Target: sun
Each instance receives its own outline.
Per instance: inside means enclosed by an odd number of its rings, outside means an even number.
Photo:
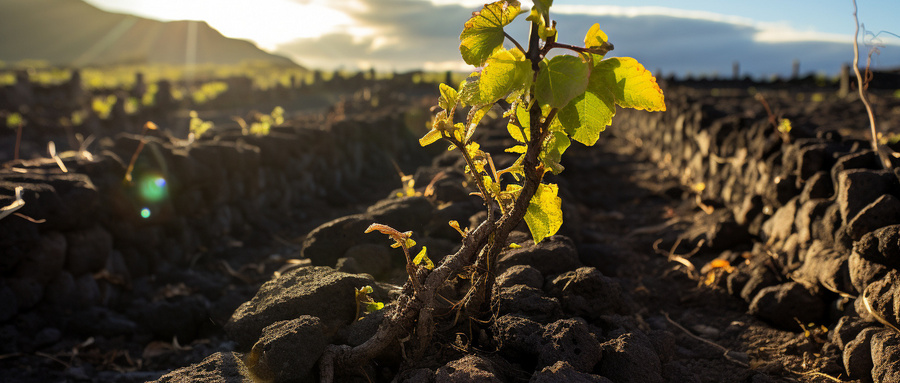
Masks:
[[[254,1],[234,0],[88,0],[88,2],[102,9],[114,12],[122,12],[165,21],[178,20],[197,20],[204,21],[227,37],[251,40],[263,49],[274,50],[278,45],[300,38],[316,37],[350,24],[352,20],[349,16],[333,8],[314,1],[303,2],[288,0],[258,0]]]

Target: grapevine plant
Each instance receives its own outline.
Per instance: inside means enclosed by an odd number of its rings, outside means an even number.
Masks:
[[[653,75],[634,59],[625,57],[604,58],[613,47],[597,23],[586,32],[583,47],[557,42],[556,22],[549,17],[552,0],[534,0],[530,12],[522,10],[519,0],[501,0],[486,5],[466,22],[460,37],[460,52],[464,61],[477,69],[457,87],[440,84],[439,112],[433,118],[431,128],[419,141],[423,147],[443,141],[462,154],[467,165],[466,170],[487,210],[487,219],[471,231],[460,231],[464,238],[457,253],[445,257],[434,267],[423,253],[413,259],[407,251],[413,235],[377,223],[368,229],[389,235],[406,254],[408,281],[396,303],[386,308],[385,317],[375,335],[360,346],[332,345],[327,348],[320,364],[323,382],[332,382],[334,368],[358,367],[374,357],[394,339],[408,339],[407,354],[420,355],[429,345],[434,328],[433,314],[437,290],[452,277],[463,275],[470,281],[471,287],[456,307],[472,318],[489,320],[491,298],[498,258],[510,232],[524,219],[536,244],[556,233],[562,224],[563,217],[557,185],[542,182],[546,172],[557,174],[564,170],[560,159],[573,140],[588,146],[594,145],[615,114],[616,106],[651,111],[665,111],[664,96]],[[519,143],[505,150],[520,155],[507,169],[496,169],[489,153],[483,151],[473,136],[483,117],[501,101],[509,105],[503,114],[510,137]],[[527,13],[530,26],[529,42],[523,46],[503,30],[517,17]]]

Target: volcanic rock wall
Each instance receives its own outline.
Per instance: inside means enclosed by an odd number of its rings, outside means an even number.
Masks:
[[[64,154],[62,162],[69,172],[63,172],[56,161],[49,159],[9,162],[0,171],[0,206],[8,206],[15,200],[15,188],[22,187],[23,207],[0,221],[0,322],[12,323],[16,315],[38,310],[61,313],[99,305],[113,305],[134,279],[155,273],[162,268],[189,266],[200,254],[212,254],[240,242],[309,225],[306,221],[334,207],[379,198],[401,184],[392,160],[404,165],[415,156],[412,146],[418,147],[413,133],[409,131],[401,113],[364,120],[342,120],[326,128],[281,126],[265,136],[242,135],[238,132],[219,131],[214,138],[190,143],[160,135],[147,138],[135,164],[131,182],[125,180],[127,167],[142,138],[125,133],[101,143],[102,149],[93,155]]]
[[[900,215],[900,163],[894,159],[894,170],[884,169],[868,141],[844,139],[838,133],[807,126],[792,130],[788,140],[758,111],[759,104],[748,96],[698,99],[689,95],[676,95],[667,91],[668,112],[654,114],[624,111],[616,118],[616,132],[624,132],[651,159],[681,177],[683,183],[699,193],[699,199],[727,217],[721,220],[741,228],[756,238],[753,250],[743,256],[724,251],[720,257],[729,260],[736,268],[720,285],[750,303],[750,312],[776,325],[799,331],[798,321],[836,325],[830,333],[832,342],[843,350],[844,364],[851,378],[885,380],[900,356],[900,338],[896,329],[900,324]],[[707,249],[727,250],[716,245],[714,231],[705,236]]]

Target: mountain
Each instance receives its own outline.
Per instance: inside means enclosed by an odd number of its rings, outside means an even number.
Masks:
[[[134,16],[103,11],[80,0],[1,0],[0,5],[0,59],[9,63],[27,59],[44,60],[56,65],[77,66],[125,64],[184,64],[188,63],[235,64],[245,61],[261,61],[290,66],[297,66],[290,59],[264,52],[249,41],[227,38],[204,22],[200,21],[181,21],[163,22]]]

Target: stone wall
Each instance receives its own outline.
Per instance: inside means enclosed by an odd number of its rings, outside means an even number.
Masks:
[[[727,250],[718,257],[730,260],[735,269],[720,285],[750,303],[750,312],[778,326],[800,330],[796,323],[812,308],[809,319],[831,327],[832,342],[843,349],[844,363],[852,379],[872,377],[879,381],[879,364],[895,363],[898,349],[885,346],[884,337],[896,336],[886,327],[900,326],[900,270],[900,163],[894,157],[894,170],[884,170],[868,141],[843,138],[838,132],[811,125],[795,127],[787,141],[774,129],[755,100],[748,96],[711,98],[675,93],[688,91],[676,89],[667,92],[667,113],[619,112],[615,129],[641,148],[647,157],[672,173],[681,175],[681,182],[698,192],[701,201],[722,211],[755,238],[753,249],[742,257]],[[885,333],[873,338],[873,332]]]
[[[15,189],[22,186],[25,205],[14,214],[0,220],[0,322],[10,321],[19,314],[46,309],[50,312],[111,304],[138,277],[150,275],[165,267],[188,267],[201,255],[212,254],[241,242],[316,226],[328,210],[381,198],[401,184],[392,160],[400,164],[426,161],[402,113],[360,120],[347,119],[325,127],[276,126],[268,136],[247,136],[231,131],[218,131],[214,138],[188,143],[162,135],[148,136],[134,166],[131,182],[125,181],[126,169],[142,138],[126,133],[101,142],[101,149],[88,157],[72,153],[61,159],[68,171],[64,173],[53,159],[8,162],[0,170],[0,206],[7,206],[15,200]]]

